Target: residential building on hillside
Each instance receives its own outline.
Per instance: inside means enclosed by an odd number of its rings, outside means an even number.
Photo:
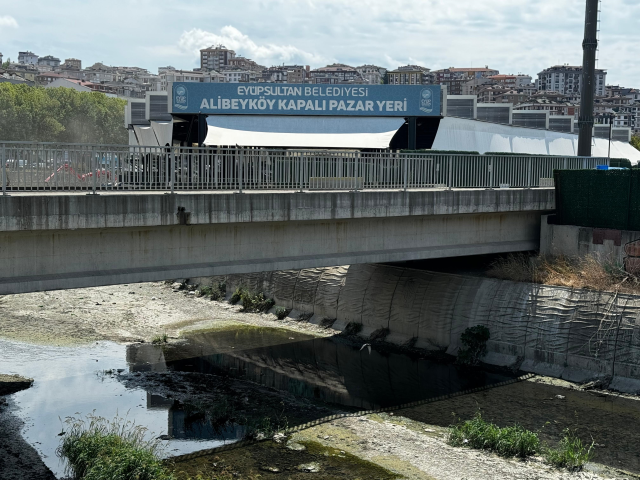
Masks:
[[[557,65],[544,70],[538,74],[538,79],[536,82],[537,89],[547,91],[555,91],[565,95],[581,95],[582,77],[582,66]],[[595,95],[600,96],[606,96],[606,79],[607,71],[602,69],[596,69],[595,74]]]
[[[447,95],[463,95],[464,84],[473,79],[486,78],[500,74],[498,70],[491,69],[487,67],[483,68],[458,68],[452,67],[431,72],[434,74],[433,83],[447,86]]]
[[[363,83],[363,79],[354,67],[342,64],[333,64],[310,71],[310,75],[313,84],[330,84],[353,83]]]
[[[557,102],[546,99],[529,99],[528,101],[514,106],[514,110],[535,111],[549,111],[550,115],[558,115],[573,116],[577,118],[579,111],[579,105],[574,104],[567,102]]]
[[[387,73],[387,69],[373,65],[366,65],[366,64],[355,68],[360,75],[365,83],[370,84],[380,84],[384,82],[384,78],[386,73]]]
[[[280,66],[274,66],[263,69],[258,79],[259,82],[276,83],[290,83],[294,84],[305,83],[309,76],[309,66],[293,65],[284,65]]]
[[[18,57],[18,63],[21,64],[37,65],[39,56],[33,53],[34,52],[27,51],[25,52],[19,52]]]
[[[508,87],[503,85],[497,84],[489,84],[491,85],[486,85],[478,89],[476,93],[478,103],[497,103],[497,97],[503,95],[512,90]]]
[[[266,67],[259,65],[254,61],[240,56],[236,56],[236,57],[229,59],[227,65],[223,65],[219,67],[220,72],[226,68],[246,70],[249,71],[262,72]]]
[[[73,70],[77,71],[82,70],[82,64],[81,60],[74,58],[67,58],[69,59],[65,59],[63,66],[62,64],[62,69],[65,70]]]
[[[222,45],[218,45],[203,49],[200,50],[201,70],[219,70],[224,66],[229,65],[229,61],[236,57],[235,51],[228,49]]]
[[[223,78],[225,83],[241,83],[252,82],[257,81],[258,75],[255,71],[237,69],[233,70],[224,70],[220,72]]]
[[[220,83],[224,82],[224,77],[220,73],[212,71],[202,72],[178,70],[171,70],[169,71],[165,71],[159,74],[159,79],[160,91],[167,91],[168,83],[173,82],[189,82],[212,83]]]
[[[45,65],[54,68],[59,67],[61,62],[59,58],[54,57],[50,55],[49,55],[42,57],[38,58],[37,65],[41,66]]]
[[[499,94],[494,95],[494,99],[495,103],[509,103],[515,105],[526,102],[531,96],[527,93],[523,93],[520,91],[515,89],[513,90],[509,90]]]
[[[287,83],[293,84],[297,84],[304,83],[309,79],[310,69],[309,65],[304,66],[298,65],[291,65],[283,67],[287,69]]]
[[[412,85],[431,84],[432,76],[428,68],[416,65],[407,65],[399,67],[395,70],[387,72],[386,76],[387,78],[386,82],[389,84],[398,85]]]
[[[31,64],[10,63],[8,67],[5,69],[6,73],[14,74],[28,81],[32,82],[36,82],[36,77],[39,73],[35,65]]]
[[[462,83],[462,95],[477,95],[479,90],[486,86],[491,85],[495,85],[496,82],[488,78],[475,78]]]

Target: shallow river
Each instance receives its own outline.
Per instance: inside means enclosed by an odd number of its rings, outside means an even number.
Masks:
[[[128,346],[102,342],[82,347],[46,347],[0,341],[0,371],[35,378],[34,386],[13,396],[17,408],[14,413],[24,420],[23,436],[39,453],[48,467],[58,476],[63,476],[65,465],[56,455],[66,417],[83,417],[92,413],[110,419],[119,415],[147,428],[151,437],[162,436],[167,456],[179,455],[239,440],[245,436],[252,423],[271,416],[267,409],[282,408],[289,427],[336,412],[394,406],[504,381],[508,376],[489,372],[462,370],[453,365],[386,350],[378,346],[356,345],[342,337],[320,338],[280,329],[241,326],[236,328],[192,335],[184,341],[167,345],[133,344]],[[558,439],[564,427],[591,427],[583,434],[606,446],[597,447],[597,457],[608,464],[638,471],[636,427],[640,418],[640,401],[594,397],[583,392],[568,392],[557,387],[526,382],[397,412],[414,419],[445,426],[450,423],[452,410],[465,419],[481,408],[491,420],[505,425],[517,422],[539,432],[551,442]]]
[[[180,455],[241,439],[246,431],[242,425],[229,425],[223,430],[213,428],[205,422],[189,422],[182,405],[172,399],[149,393],[142,388],[127,388],[119,377],[136,372],[198,372],[217,375],[216,379],[231,377],[254,383],[320,404],[331,404],[331,408],[361,409],[395,405],[491,383],[503,381],[505,377],[493,374],[461,375],[454,367],[395,353],[382,353],[353,345],[342,339],[322,339],[278,329],[242,328],[196,335],[177,345],[158,346],[147,344],[121,345],[104,341],[83,347],[44,347],[0,340],[0,372],[17,374],[36,379],[32,387],[13,396],[18,407],[15,412],[25,422],[23,436],[39,453],[48,467],[59,477],[64,473],[65,463],[56,456],[64,420],[69,417],[83,417],[91,413],[110,419],[116,416],[125,417],[148,429],[150,437],[167,436],[166,455]],[[327,415],[326,409],[309,412],[304,420]]]

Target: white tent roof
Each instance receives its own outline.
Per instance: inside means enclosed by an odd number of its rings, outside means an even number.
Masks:
[[[578,135],[557,132],[496,124],[452,117],[446,117],[441,120],[432,149],[437,150],[477,151],[481,153],[492,152],[505,152],[548,155],[577,156],[578,142]],[[611,158],[626,158],[634,162],[640,161],[640,152],[627,143],[616,141],[611,141]],[[608,157],[609,139],[594,138],[592,157]]]
[[[135,125],[133,127],[137,141],[139,146],[159,146],[158,141],[151,126],[148,127]]]
[[[172,145],[173,129],[173,121],[151,121],[151,126],[156,137],[157,141],[160,146],[164,146],[168,144],[170,146]]]
[[[208,133],[204,143],[208,145],[229,146],[237,145],[244,146],[315,148],[363,148],[384,149],[389,147],[390,141],[404,122],[404,118],[364,117],[320,117],[302,116],[298,117],[270,116],[221,115],[207,117]]]

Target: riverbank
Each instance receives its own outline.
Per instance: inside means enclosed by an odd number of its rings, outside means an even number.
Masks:
[[[24,423],[13,414],[14,404],[9,396],[32,386],[33,380],[15,375],[0,374],[0,480],[20,480],[24,479],[43,480],[55,480],[55,476],[43,463],[35,449],[21,437],[20,431]]]
[[[565,479],[635,478],[612,469],[590,464],[590,470],[577,474],[554,470],[535,459],[525,462],[508,460],[483,452],[448,447],[445,442],[446,426],[453,422],[452,411],[462,418],[472,416],[479,407],[487,413],[489,419],[503,425],[530,420],[527,426],[535,430],[546,428],[552,441],[563,426],[597,425],[587,430],[601,446],[596,449],[622,453],[606,460],[611,467],[640,470],[629,458],[634,453],[618,446],[617,442],[626,441],[638,421],[635,415],[637,403],[626,404],[619,410],[612,410],[605,400],[599,408],[593,404],[593,393],[576,391],[574,396],[564,387],[554,386],[560,393],[538,390],[539,395],[533,395],[523,387],[501,387],[388,414],[339,419],[304,430],[294,435],[294,441],[317,443],[368,461],[404,478],[428,479],[471,478],[481,480],[497,478],[538,478]],[[180,335],[199,335],[198,332],[242,325],[284,329],[291,332],[291,342],[299,332],[314,338],[332,337],[339,331],[292,319],[278,320],[273,314],[250,314],[241,312],[240,307],[199,297],[188,290],[179,290],[164,282],[9,296],[0,299],[0,317],[6,326],[0,334],[10,339],[43,345],[85,345],[105,339],[128,344],[142,341],[146,344],[157,336],[167,332],[170,347],[181,343]],[[172,387],[182,393],[176,397],[187,401],[190,385],[186,374],[174,375],[142,372],[123,376],[114,381],[155,394],[168,395]],[[255,445],[202,457],[179,465],[184,471],[221,457],[245,478],[258,472],[264,478],[277,478],[275,473],[262,470],[257,462],[252,466],[256,471],[242,470],[242,459],[261,447]],[[32,465],[38,464],[36,452],[16,434],[22,427],[13,423],[10,444],[0,449],[6,457],[17,451],[33,451]],[[308,415],[317,416],[313,406],[298,406],[291,420],[304,420]],[[247,402],[253,408],[261,402],[249,394]],[[582,412],[575,422],[571,424],[572,412]],[[554,395],[566,396],[567,401],[553,400]],[[25,473],[21,478],[53,478],[29,476]],[[100,364],[100,368],[111,368],[111,364]],[[196,392],[195,398],[200,401],[202,392]],[[603,422],[591,421],[601,415]],[[544,426],[552,423],[553,429]]]

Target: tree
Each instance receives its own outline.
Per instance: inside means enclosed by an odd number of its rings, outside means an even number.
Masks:
[[[633,135],[631,139],[631,145],[635,147],[636,149],[640,150],[640,135]]]
[[[71,143],[128,144],[128,135],[123,123],[125,100],[109,97],[99,92],[81,92],[63,87],[49,89],[6,83],[0,83],[0,140]]]

